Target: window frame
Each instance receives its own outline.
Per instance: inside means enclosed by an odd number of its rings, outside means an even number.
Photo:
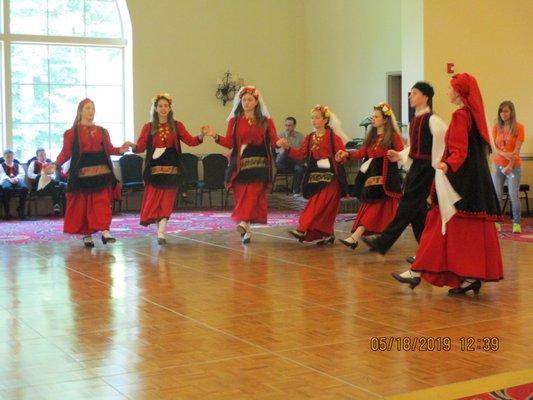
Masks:
[[[132,50],[132,31],[130,18],[126,0],[114,0],[117,8],[122,26],[123,38],[86,37],[78,36],[58,36],[19,34],[11,34],[10,29],[10,2],[15,0],[0,0],[2,2],[0,10],[2,24],[0,28],[1,74],[0,78],[2,94],[0,97],[1,127],[0,133],[2,149],[13,148],[13,123],[12,92],[11,45],[16,44],[57,45],[64,46],[105,47],[122,48],[122,92],[124,135],[123,139],[132,141],[134,137],[133,123]],[[50,154],[52,158],[58,154]]]

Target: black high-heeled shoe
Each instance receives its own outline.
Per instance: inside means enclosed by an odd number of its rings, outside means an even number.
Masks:
[[[317,245],[322,246],[320,245],[334,244],[335,238],[335,236],[333,235],[329,237],[321,240],[316,243]]]
[[[166,245],[167,243],[167,242],[166,238],[158,238],[157,241],[158,245]]]
[[[344,239],[338,239],[342,244],[346,246],[351,248],[352,250],[356,249],[358,245],[358,241],[352,242],[350,242]]]
[[[481,287],[481,281],[477,280],[474,281],[468,285],[469,286],[456,288],[449,289],[448,293],[451,295],[462,294],[466,293],[471,290],[473,291],[476,296],[479,292]]]
[[[101,238],[102,242],[104,245],[110,243],[115,243],[116,241],[117,240],[113,237],[106,237],[102,235]]]
[[[399,273],[395,272],[394,272],[390,274],[393,278],[402,283],[408,284],[409,286],[412,290],[417,286],[419,285],[421,281],[421,277],[412,277],[408,278],[402,277]]]

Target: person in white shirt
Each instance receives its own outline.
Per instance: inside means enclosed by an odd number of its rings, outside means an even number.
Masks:
[[[17,210],[19,218],[23,219],[26,199],[28,190],[24,181],[25,177],[25,172],[22,166],[18,162],[14,160],[14,152],[7,148],[4,152],[4,160],[1,164],[0,173],[0,181],[3,193],[4,217],[6,220],[11,218],[9,204],[13,194],[19,194],[19,203]]]
[[[43,168],[49,163],[51,163],[51,159],[47,159],[45,149],[39,148],[36,152],[36,157],[29,162],[27,174],[33,190],[37,191]],[[61,199],[64,189],[65,184],[56,180],[56,173],[48,174],[50,181],[42,190],[45,193],[50,195],[52,199],[53,211],[55,215],[59,215],[61,212]]]

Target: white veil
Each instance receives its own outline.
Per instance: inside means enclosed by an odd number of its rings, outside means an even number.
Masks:
[[[235,116],[235,112],[240,102],[244,91],[248,92],[258,99],[262,115],[267,118],[270,118],[270,114],[261,94],[254,86],[243,86],[235,96],[233,100],[233,106],[231,111],[227,118],[227,122],[228,121]]]
[[[329,125],[334,132],[336,134],[341,138],[344,144],[349,141],[348,137],[347,136],[344,132],[342,128],[342,124],[340,120],[337,116],[337,115],[330,111],[329,110],[330,115],[329,120]]]

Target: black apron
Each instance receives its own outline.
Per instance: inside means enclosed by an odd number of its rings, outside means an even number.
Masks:
[[[302,182],[302,194],[304,198],[308,199],[317,193],[332,182],[335,177],[337,178],[341,189],[341,197],[345,196],[347,192],[347,181],[344,166],[338,163],[334,160],[334,156],[336,153],[333,136],[333,132],[329,130],[331,144],[331,148],[333,153],[328,159],[330,165],[328,169],[318,168],[317,161],[312,156],[310,149],[308,145],[307,169]]]
[[[264,134],[264,143],[260,145],[252,145],[248,144],[240,156],[240,167],[235,180],[237,182],[261,182],[270,183],[272,180],[270,164],[271,160],[268,154],[270,147],[270,139],[267,127]],[[235,118],[233,130],[233,146],[229,163],[226,170],[225,181],[227,185],[231,184],[231,181],[236,168],[238,156],[241,150],[237,144],[236,130],[238,125],[239,120]]]
[[[146,162],[143,177],[145,181],[158,188],[168,189],[173,188],[179,188],[180,180],[183,170],[176,148],[172,147],[173,148],[166,148],[163,154],[156,159],[153,159],[153,149],[149,149],[149,155]]]
[[[81,153],[80,148],[78,128],[74,127],[74,138],[72,147],[71,168],[69,175],[67,186],[67,192],[80,191],[86,193],[92,193],[97,192],[111,185],[115,185],[117,181],[113,171],[113,166],[109,156],[105,151]],[[104,136],[108,134],[106,130],[102,128]]]
[[[366,172],[359,171],[355,179],[355,184],[354,196],[358,198],[361,202],[371,203],[380,201],[387,196],[385,189],[389,192],[401,194],[402,180],[398,170],[398,166],[396,162],[388,162],[387,171],[386,175],[383,174],[384,166],[385,161],[383,157],[379,157],[372,160]]]
[[[472,215],[481,214],[498,217],[502,214],[499,200],[496,193],[491,176],[486,154],[487,146],[480,135],[475,123],[473,121],[468,137],[468,152],[464,162],[458,170],[454,172],[449,169],[447,176],[451,185],[462,198],[454,205],[459,212]],[[433,200],[437,202],[437,196],[434,195]]]

